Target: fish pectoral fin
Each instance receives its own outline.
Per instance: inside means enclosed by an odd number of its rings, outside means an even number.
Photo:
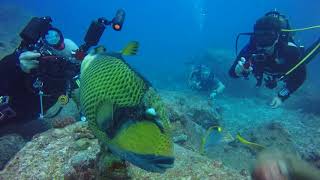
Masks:
[[[96,119],[98,127],[102,130],[105,131],[109,128],[114,124],[113,116],[114,110],[113,103],[109,102],[103,102],[105,103],[101,104],[97,110],[97,119]]]
[[[154,121],[158,128],[160,129],[161,133],[164,133],[164,126],[160,119],[159,118],[155,118],[157,119],[154,119]]]

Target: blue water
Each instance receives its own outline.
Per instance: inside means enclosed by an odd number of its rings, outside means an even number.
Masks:
[[[248,0],[231,0],[227,1],[221,0],[173,0],[151,1],[147,0],[133,1],[126,0],[110,1],[97,0],[87,1],[82,0],[76,1],[64,1],[58,0],[54,1],[24,0],[2,0],[2,2],[8,2],[20,5],[36,16],[51,16],[54,20],[53,25],[62,30],[65,36],[74,40],[79,46],[83,41],[84,35],[91,21],[99,17],[104,17],[111,19],[118,8],[123,8],[126,12],[126,20],[122,32],[115,32],[108,28],[105,32],[100,42],[111,50],[120,50],[129,40],[136,40],[140,42],[141,46],[138,57],[129,58],[129,62],[150,79],[159,81],[169,78],[173,79],[185,70],[183,63],[190,57],[198,53],[209,47],[223,49],[234,50],[236,33],[251,31],[255,20],[268,11],[275,9],[275,8],[288,17],[293,27],[302,27],[319,24],[320,16],[319,6],[320,2],[313,0],[297,1],[299,0],[285,0],[281,1],[273,0],[260,0],[256,1]],[[306,31],[296,34],[297,39],[303,44],[307,45],[313,42],[319,34],[319,30]],[[317,59],[310,66],[310,72],[317,70],[320,64]],[[310,73],[309,78],[320,84],[316,74]],[[248,40],[245,38],[240,41],[241,46]]]

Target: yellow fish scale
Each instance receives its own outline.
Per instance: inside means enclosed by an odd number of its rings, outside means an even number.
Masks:
[[[145,154],[165,156],[173,156],[173,144],[171,138],[168,134],[161,133],[157,125],[152,122],[148,121],[142,121],[135,123],[126,128],[121,130],[114,139],[113,138],[111,143],[125,150],[140,154]]]

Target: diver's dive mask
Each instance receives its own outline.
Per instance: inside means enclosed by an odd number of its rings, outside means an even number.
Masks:
[[[255,31],[253,35],[253,39],[257,47],[262,49],[265,48],[273,46],[277,43],[279,38],[279,34],[274,31]]]
[[[59,29],[55,28],[50,28],[47,32],[42,38],[44,42],[47,46],[51,47],[57,50],[63,50],[65,46],[64,43],[64,38],[62,33]]]
[[[289,25],[282,27],[284,22],[284,21],[280,20],[280,14],[275,12],[277,11],[273,11],[268,13],[264,16],[258,19],[254,25],[253,30],[255,32],[245,33],[240,33],[237,38],[236,41],[236,54],[237,52],[237,48],[238,40],[241,35],[245,35],[250,36],[250,44],[251,44],[262,49],[267,49],[271,50],[274,46],[279,40],[280,34],[281,36],[281,41],[285,39],[283,38],[281,32],[281,28],[285,28]]]
[[[201,72],[201,77],[204,81],[205,80],[209,79],[211,72],[210,70],[207,66],[203,66]]]
[[[239,33],[236,39],[236,43],[235,47],[236,49],[236,57],[238,54],[238,41],[241,35],[242,36],[250,36],[250,39],[251,43],[253,42],[259,51],[263,51],[267,52],[271,51],[274,47],[279,41],[279,34],[274,31],[257,31],[257,32]]]

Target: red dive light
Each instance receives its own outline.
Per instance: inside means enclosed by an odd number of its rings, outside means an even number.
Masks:
[[[119,31],[121,30],[121,26],[118,24],[114,24],[113,27],[114,30]]]
[[[123,9],[119,9],[116,13],[116,14],[112,21],[112,26],[114,30],[119,31],[120,31],[124,22],[125,18],[125,11]]]

